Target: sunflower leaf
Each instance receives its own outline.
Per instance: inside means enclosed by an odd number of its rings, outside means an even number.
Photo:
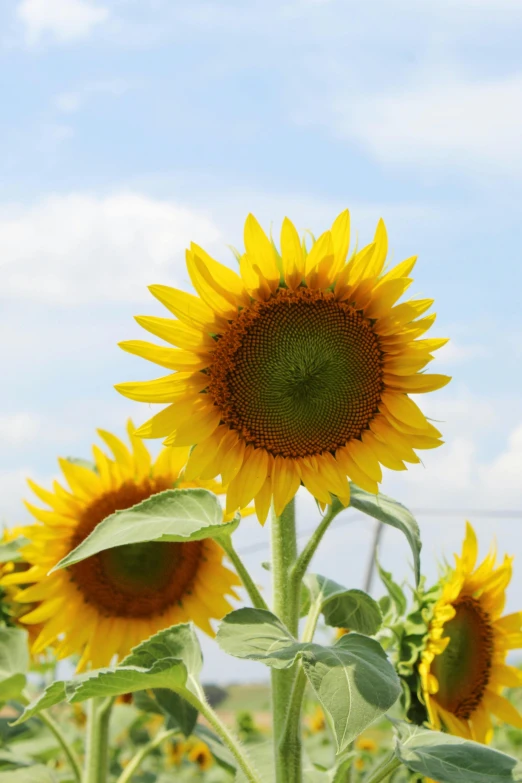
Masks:
[[[382,615],[378,603],[362,590],[354,589],[349,590],[334,581],[322,576],[314,574],[308,574],[304,579],[312,603],[319,605],[327,625],[339,628],[345,628],[367,635],[374,635],[382,625]]]
[[[260,661],[273,668],[281,669],[288,668],[300,658],[307,677],[332,724],[337,741],[338,751],[343,751],[366,728],[392,706],[400,695],[400,686],[398,678],[380,645],[374,640],[355,633],[346,634],[332,646],[324,646],[314,643],[303,643],[296,640],[276,616],[266,610],[245,608],[233,612],[226,616],[220,625],[217,636],[218,643],[228,653],[237,657]]]
[[[0,627],[0,703],[16,698],[20,695],[26,684],[26,674],[29,664],[29,657],[27,637],[27,632],[23,629],[7,627]]]
[[[410,546],[413,555],[416,584],[420,583],[420,557],[421,545],[419,526],[411,512],[397,501],[383,494],[374,495],[363,490],[351,483],[350,488],[350,506],[376,519],[401,531],[405,536]]]
[[[178,694],[171,690],[160,688],[162,689],[154,689],[154,693],[157,703],[161,709],[162,713],[168,718],[167,729],[178,729],[187,738],[192,734],[198,718],[198,710],[191,705]]]
[[[192,701],[200,698],[201,689],[198,679],[202,664],[202,658],[198,640],[192,627],[187,624],[180,624],[161,631],[137,646],[118,666],[92,671],[78,676],[68,681],[58,681],[51,684],[40,697],[27,707],[14,725],[24,722],[43,709],[65,701],[72,703],[81,702],[94,697],[113,696],[139,691],[158,688],[171,690]]]
[[[429,730],[399,721],[394,721],[397,734],[397,743],[395,752],[399,760],[409,768],[414,771],[443,783],[506,783],[510,781],[520,783],[522,779],[522,762],[484,745],[447,734]]]
[[[120,546],[150,542],[187,542],[230,535],[239,525],[239,516],[228,522],[223,522],[223,511],[217,497],[206,489],[196,489],[174,489],[158,493],[130,508],[117,511],[103,520],[81,544],[58,563],[54,570],[65,568],[105,550]]]

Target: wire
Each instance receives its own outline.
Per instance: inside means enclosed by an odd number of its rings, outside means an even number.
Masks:
[[[514,519],[518,519],[522,520],[522,509],[518,510],[514,509],[491,510],[487,509],[477,509],[473,510],[465,509],[453,509],[419,508],[411,510],[413,514],[420,516],[443,517],[456,516],[491,519],[489,518]],[[238,548],[238,554],[243,555],[270,549],[268,541],[257,542]],[[348,522],[353,521],[354,517],[347,519],[346,517],[337,519],[331,524],[331,529],[339,526]],[[300,539],[310,534],[315,530],[315,526],[304,529],[298,533],[298,538]]]

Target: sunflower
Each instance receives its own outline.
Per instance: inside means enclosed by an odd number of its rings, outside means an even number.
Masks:
[[[199,297],[160,284],[149,287],[152,293],[178,319],[137,316],[138,324],[175,347],[164,347],[141,340],[123,342],[120,347],[174,372],[156,380],[116,385],[124,396],[146,403],[170,403],[136,431],[141,438],[165,438],[165,445],[193,445],[186,476],[212,478],[220,474],[227,487],[228,512],[255,500],[257,516],[264,522],[272,499],[279,515],[302,483],[321,503],[330,503],[332,493],[348,505],[350,492],[347,477],[374,494],[382,477],[381,464],[397,471],[420,461],[414,450],[437,447],[441,435],[408,395],[435,390],[449,382],[448,376],[420,373],[447,339],[418,339],[434,323],[435,315],[424,316],[434,300],[418,299],[396,304],[413,280],[409,276],[417,258],[412,257],[386,272],[387,232],[381,219],[372,243],[348,257],[350,226],[349,212],[345,210],[308,250],[290,220],[283,220],[280,254],[251,214],[246,221],[244,235],[246,253],[240,257],[240,275],[216,261],[194,243],[186,253],[188,272]]]
[[[500,565],[496,566],[496,552],[494,548],[477,568],[477,539],[473,529],[468,522],[461,556],[456,555],[456,566],[448,572],[441,583],[442,594],[434,606],[425,646],[420,657],[419,671],[422,697],[426,707],[431,728],[445,730],[452,734],[484,743],[490,742],[492,737],[492,716],[522,729],[522,716],[502,694],[504,687],[522,687],[522,671],[505,663],[508,651],[522,647],[522,612],[502,616],[506,597],[505,593],[512,576],[512,558],[506,556]]]
[[[214,761],[212,754],[208,746],[202,741],[196,741],[187,754],[187,757],[190,762],[197,764],[201,771],[206,771],[213,765]]]
[[[173,487],[194,487],[179,476],[188,454],[187,448],[165,448],[153,462],[142,440],[136,436],[130,422],[128,428],[131,450],[113,434],[100,430],[99,434],[112,453],[110,458],[97,445],[93,447],[93,467],[61,459],[60,466],[68,488],[55,481],[52,492],[28,481],[36,496],[50,508],[44,509],[26,503],[38,523],[23,530],[29,542],[21,551],[30,566],[25,572],[8,574],[1,582],[5,585],[30,585],[17,593],[16,599],[23,604],[38,602],[38,606],[23,616],[22,622],[29,625],[42,623],[43,627],[32,647],[35,653],[54,645],[59,658],[81,652],[79,671],[90,663],[93,669],[108,665],[114,655],[121,659],[137,644],[163,628],[191,620],[209,634],[214,634],[209,619],[223,617],[232,608],[226,596],[237,597],[234,588],[239,582],[237,576],[223,565],[223,550],[211,539],[185,543],[155,542],[115,547],[49,576],[49,571],[68,553],[80,544],[103,519],[117,510],[131,507],[154,494]],[[205,482],[207,488],[220,491],[215,482]]]

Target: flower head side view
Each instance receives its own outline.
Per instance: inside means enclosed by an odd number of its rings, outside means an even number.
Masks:
[[[232,609],[229,598],[238,598],[235,589],[241,582],[223,563],[224,551],[211,539],[184,543],[156,542],[119,546],[102,552],[64,570],[48,573],[60,560],[86,539],[98,524],[115,511],[128,508],[165,489],[201,486],[220,493],[221,487],[215,482],[187,482],[179,475],[188,457],[188,448],[165,448],[154,461],[129,421],[130,450],[116,435],[100,430],[99,434],[113,454],[109,457],[97,445],[93,445],[94,469],[62,459],[60,465],[67,487],[55,481],[52,492],[28,481],[34,493],[48,508],[25,504],[38,522],[20,531],[30,541],[20,551],[29,568],[4,575],[0,584],[19,587],[14,599],[20,604],[38,604],[19,619],[27,626],[40,625],[41,629],[33,645],[33,652],[39,653],[49,646],[55,646],[58,659],[77,653],[81,655],[78,670],[107,666],[115,656],[121,660],[134,646],[163,628],[191,620],[204,631],[212,635],[211,618],[220,619]]]
[[[483,743],[490,743],[493,735],[492,715],[522,730],[522,716],[511,702],[501,694],[505,687],[522,687],[522,670],[505,663],[510,650],[522,648],[522,611],[503,616],[507,587],[512,577],[512,558],[505,556],[501,565],[496,565],[496,551],[494,546],[480,565],[476,565],[478,552],[477,539],[472,526],[468,523],[461,555],[455,555],[455,568],[450,568],[440,584],[442,593],[434,606],[425,647],[421,654],[419,667],[421,694],[427,708],[429,727]]]
[[[142,438],[165,438],[164,445],[193,446],[186,470],[186,477],[210,479],[220,474],[227,488],[227,510],[231,512],[254,499],[258,518],[264,523],[272,501],[279,516],[302,483],[321,504],[329,504],[334,494],[347,506],[350,497],[349,480],[375,494],[382,479],[381,465],[398,471],[419,460],[415,450],[440,446],[441,434],[427,419],[409,395],[437,390],[449,382],[448,376],[422,372],[446,339],[420,339],[433,323],[436,315],[424,315],[433,303],[431,299],[415,299],[396,304],[411,284],[415,256],[386,271],[387,233],[382,219],[370,244],[349,254],[350,216],[347,210],[308,248],[289,219],[283,220],[280,253],[251,214],[247,217],[244,233],[245,252],[240,258],[239,274],[216,261],[194,243],[186,253],[188,272],[198,296],[162,285],[152,285],[150,291],[176,318],[136,317],[143,328],[175,347],[165,347],[139,340],[122,342],[120,347],[174,372],[154,381],[123,383],[115,386],[122,394],[137,401],[169,404],[136,431]]]

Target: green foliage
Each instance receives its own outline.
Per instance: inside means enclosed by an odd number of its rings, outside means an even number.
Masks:
[[[486,746],[444,733],[432,731],[404,723],[396,723],[397,735],[396,755],[402,763],[414,771],[443,783],[502,783],[522,781],[522,762]]]
[[[18,722],[22,722],[46,708],[66,700],[70,703],[82,702],[88,699],[98,697],[115,696],[151,688],[167,688],[183,696],[197,695],[199,689],[198,678],[202,663],[200,647],[192,626],[184,624],[163,630],[139,645],[116,667],[97,670],[76,677],[68,681],[58,681],[51,684],[40,697],[25,709]]]
[[[309,574],[303,579],[309,595],[309,603],[318,604],[327,625],[342,628],[347,628],[368,635],[374,635],[379,629],[382,623],[382,616],[380,608],[376,601],[363,591],[356,589],[348,590],[334,581],[319,575]]]
[[[43,765],[36,765],[0,773],[0,783],[58,783],[58,779],[48,767]]]
[[[411,512],[397,501],[381,493],[374,495],[363,490],[351,483],[350,488],[350,506],[376,519],[401,531],[406,537],[412,551],[414,563],[414,571],[417,585],[420,580],[420,557],[421,545],[419,526]]]
[[[363,730],[392,706],[400,695],[400,685],[394,669],[388,661],[384,652],[376,641],[355,633],[346,634],[332,646],[298,642],[270,611],[254,609],[241,609],[226,615],[218,631],[218,642],[225,651],[237,657],[260,661],[273,668],[287,669],[300,659],[307,677],[324,709],[331,719],[339,751],[345,749]]]
[[[57,565],[56,569],[64,568],[108,549],[121,546],[149,542],[187,542],[230,535],[239,525],[239,516],[229,522],[223,522],[223,512],[217,497],[212,493],[203,489],[173,489],[156,494],[131,508],[118,511],[104,519],[86,539]]]
[[[19,697],[26,684],[26,673],[29,667],[29,654],[26,630],[13,627],[0,627],[0,703]]]

